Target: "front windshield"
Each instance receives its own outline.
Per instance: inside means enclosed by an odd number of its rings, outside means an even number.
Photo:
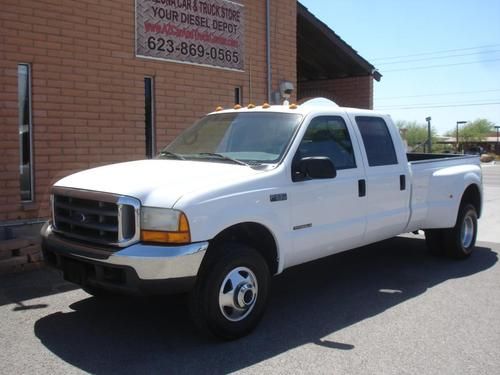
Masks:
[[[277,163],[282,157],[292,137],[300,122],[301,116],[296,114],[266,112],[242,112],[240,113],[223,113],[206,116],[193,126],[182,133],[168,146],[160,154],[159,158],[169,158],[193,160],[206,159],[224,161],[232,160],[252,165]]]

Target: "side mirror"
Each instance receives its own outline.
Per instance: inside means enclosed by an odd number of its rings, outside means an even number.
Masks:
[[[336,169],[333,163],[330,158],[326,157],[306,157],[299,160],[296,166],[293,170],[293,181],[299,181],[307,179],[328,179],[335,178],[337,174]]]

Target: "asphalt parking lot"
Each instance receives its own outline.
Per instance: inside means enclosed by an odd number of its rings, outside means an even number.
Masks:
[[[198,335],[188,318],[182,298],[142,299],[118,298],[102,302],[62,281],[54,271],[42,270],[0,277],[0,374],[27,373],[69,374],[89,372],[98,374],[127,373],[151,374],[214,373],[238,372],[247,374],[278,373],[363,374],[500,374],[500,268],[497,261],[500,248],[500,166],[485,166],[484,170],[485,196],[484,216],[480,221],[478,249],[467,261],[453,261],[427,256],[423,236],[403,236],[291,269],[275,279],[267,313],[258,329],[250,336],[234,342],[218,342]]]

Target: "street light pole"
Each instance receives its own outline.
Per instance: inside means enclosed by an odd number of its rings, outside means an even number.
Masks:
[[[495,152],[498,153],[499,151],[499,132],[500,126],[495,126],[497,139],[496,138],[496,143]]]
[[[427,121],[428,125],[428,153],[432,153],[432,146],[431,129],[431,118],[430,116],[425,119]]]
[[[461,124],[465,124],[468,122],[466,121],[457,121],[456,124],[456,150],[458,154],[459,146],[459,125]]]

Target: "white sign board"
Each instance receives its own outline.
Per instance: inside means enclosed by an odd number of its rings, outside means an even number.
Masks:
[[[136,0],[136,56],[204,65],[239,70],[244,70],[244,9],[243,5],[224,0]]]

